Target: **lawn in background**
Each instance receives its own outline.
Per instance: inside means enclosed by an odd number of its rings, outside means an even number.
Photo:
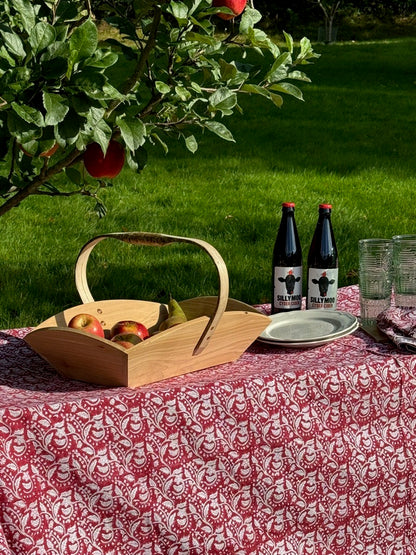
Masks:
[[[156,149],[150,153],[148,167],[138,176],[126,169],[102,195],[108,209],[107,217],[98,219],[88,198],[56,198],[32,197],[0,219],[0,328],[35,325],[54,313],[80,302],[74,283],[74,270],[77,254],[84,243],[100,233],[125,231],[149,231],[201,238],[213,244],[221,253],[229,270],[230,296],[252,303],[270,300],[271,254],[280,219],[281,201],[296,202],[296,217],[305,260],[317,218],[318,203],[333,203],[333,225],[340,257],[340,286],[357,282],[357,240],[364,237],[390,236],[400,233],[416,233],[415,74],[416,38],[363,43],[342,43],[314,46],[322,57],[306,70],[314,82],[303,88],[305,103],[288,97],[280,110],[260,99],[251,97],[244,102],[244,114],[227,123],[237,139],[235,144],[227,143],[211,135],[203,135],[197,154],[191,155],[179,142],[172,142],[168,156]],[[98,245],[90,257],[88,276],[94,298],[129,298],[166,301],[170,294],[179,300],[217,292],[216,270],[208,256],[194,247],[175,245],[161,248],[137,247],[107,239]]]

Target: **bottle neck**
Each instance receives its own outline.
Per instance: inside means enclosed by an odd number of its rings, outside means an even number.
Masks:
[[[312,241],[308,259],[308,265],[322,268],[325,267],[337,267],[337,251],[331,223],[331,212],[329,208],[321,209],[320,207],[318,221]]]
[[[275,244],[273,256],[274,265],[283,266],[300,266],[302,253],[296,226],[293,207],[288,207],[282,206],[282,216]]]
[[[330,215],[331,214],[327,213],[323,215],[322,222],[322,228],[321,243],[320,248],[322,257],[326,257],[331,256],[334,250],[332,231],[331,226]]]
[[[286,214],[286,233],[285,250],[287,256],[291,256],[295,254],[297,249],[295,229],[294,214],[293,210],[292,210]]]

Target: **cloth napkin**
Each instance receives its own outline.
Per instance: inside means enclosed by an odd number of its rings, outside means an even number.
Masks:
[[[402,350],[411,353],[416,354],[416,308],[405,308],[391,307],[380,314],[377,319],[377,328],[381,331],[398,347]]]

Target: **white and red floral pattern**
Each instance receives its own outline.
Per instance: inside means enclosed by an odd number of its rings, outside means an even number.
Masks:
[[[416,553],[416,356],[403,355],[389,344],[376,343],[361,331],[320,347],[306,350],[280,349],[254,343],[238,361],[135,389],[98,387],[62,378],[32,351],[22,339],[30,329],[0,331],[0,555],[154,555],[207,555],[354,554],[406,555]],[[358,314],[357,288],[353,286],[339,291],[339,308]]]

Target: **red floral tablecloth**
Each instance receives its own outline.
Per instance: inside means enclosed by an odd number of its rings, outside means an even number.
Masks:
[[[402,354],[390,344],[377,343],[360,331],[323,346],[306,350],[275,349],[255,342],[238,361],[136,389],[99,387],[61,378],[24,343],[27,328],[0,332],[0,555],[83,555],[164,555],[397,554],[416,554],[416,356]],[[340,289],[338,308],[358,313],[357,287]]]

